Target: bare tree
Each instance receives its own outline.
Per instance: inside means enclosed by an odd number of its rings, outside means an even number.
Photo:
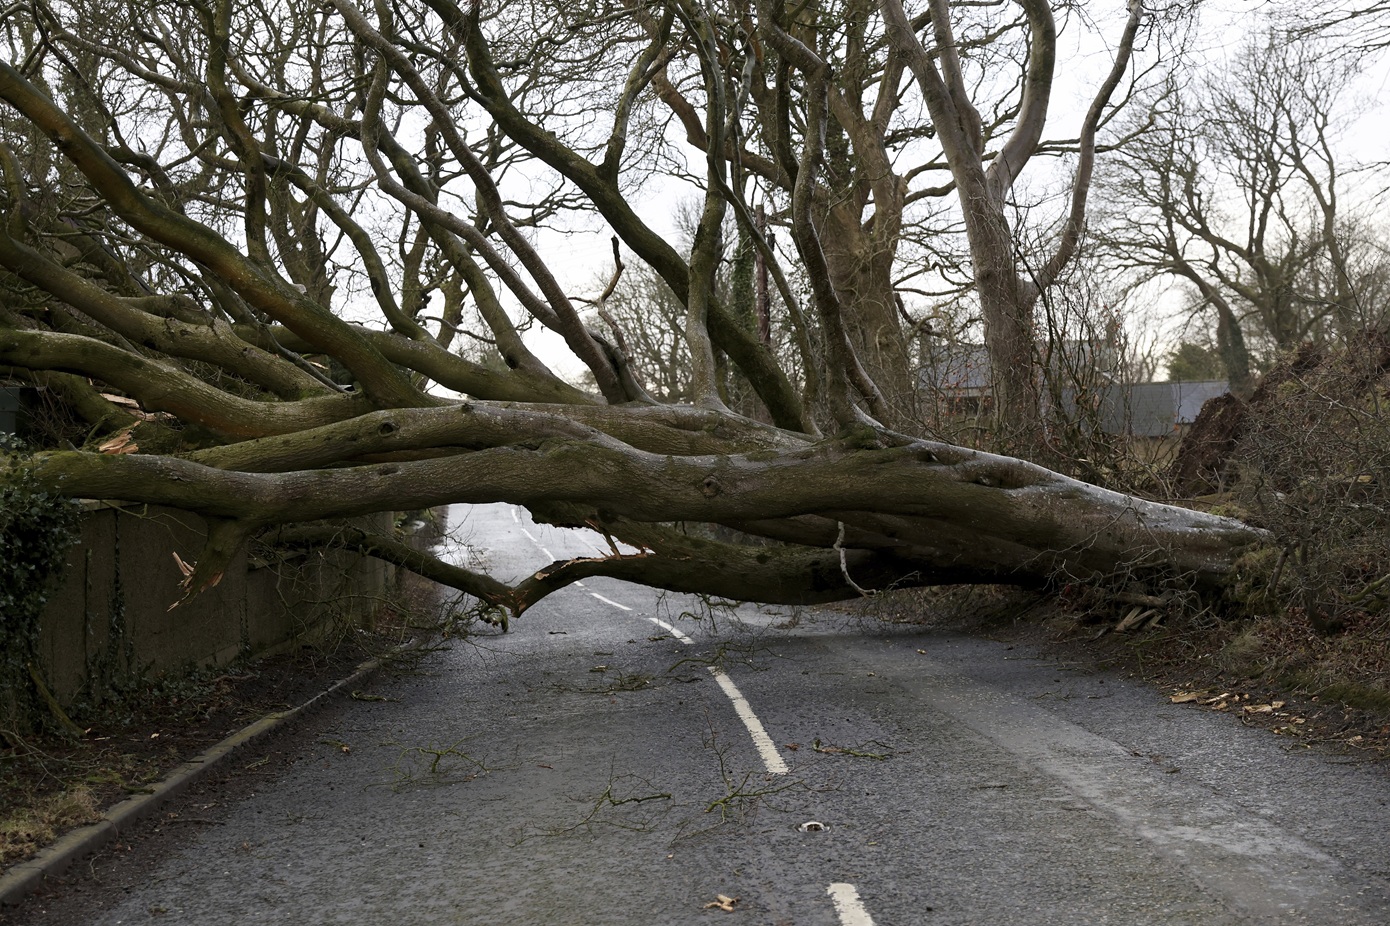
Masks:
[[[1277,11],[1290,35],[1298,40],[1318,35],[1331,40],[1331,50],[1352,55],[1375,55],[1390,47],[1390,3],[1385,0],[1364,0],[1350,4],[1333,0],[1315,0],[1310,3],[1285,3],[1278,6]]]
[[[1021,282],[1001,204],[1037,145],[1056,51],[1051,9],[1028,1],[997,31],[1024,38],[1021,108],[985,113],[971,101],[965,50],[989,51],[993,32],[952,29],[978,8],[935,3],[914,21],[896,3],[834,7],[619,3],[381,3],[217,0],[205,6],[148,0],[112,9],[96,0],[47,1],[7,13],[8,60],[0,63],[0,163],[4,176],[0,365],[24,379],[64,382],[93,432],[28,462],[41,483],[62,494],[169,504],[203,515],[210,534],[188,588],[215,583],[229,555],[251,537],[287,544],[341,543],[406,565],[516,613],[572,580],[603,573],[667,588],[770,601],[828,601],[886,585],[1114,578],[1218,582],[1260,533],[1237,522],[1093,488],[1025,462],[916,439],[879,421],[905,422],[913,384],[901,382],[892,252],[904,203],[922,195],[886,156],[887,144],[943,141],[914,177],[947,167],[971,232],[976,284],[997,345],[1025,335],[1029,307],[1076,245],[1096,127],[1140,18],[1135,5],[1116,64],[1083,130],[1076,195],[1056,252],[1035,281]],[[515,587],[319,520],[373,511],[504,499],[554,524],[592,526],[640,552],[555,563]],[[623,246],[600,305],[634,260],[661,279],[681,309],[689,405],[657,400],[617,338],[595,326],[539,248],[537,228],[579,211],[602,219]],[[718,285],[728,215],[764,259],[801,361],[799,384]],[[703,192],[693,240],[685,251],[660,236],[634,207],[633,190],[662,177],[691,179]],[[534,323],[555,332],[592,377],[596,394],[568,385],[529,347],[520,330]],[[798,292],[750,208],[755,193],[790,234],[808,293]],[[761,404],[757,417],[732,412],[719,393],[721,357],[734,366]],[[711,542],[670,528],[672,521],[719,523],[778,543]],[[927,101],[927,117],[903,108],[909,67]],[[459,336],[496,354],[497,363],[464,359]],[[662,129],[675,124],[688,136],[684,149]]]
[[[949,3],[930,3],[927,21],[931,41],[924,45],[897,0],[885,0],[883,5],[894,47],[906,58],[931,115],[959,198],[994,378],[997,416],[1015,428],[1039,418],[1034,310],[1038,300],[1073,259],[1082,236],[1095,155],[1096,136],[1114,92],[1124,78],[1143,17],[1143,3],[1132,2],[1112,67],[1101,83],[1082,124],[1069,210],[1053,249],[1026,275],[1019,259],[1017,239],[1008,219],[1009,195],[1040,148],[1056,70],[1057,34],[1052,8],[1047,2],[1019,2],[1028,49],[1019,83],[1020,93],[997,151],[988,151],[980,110],[972,96]],[[1023,443],[1039,445],[1035,435]]]
[[[1185,281],[1196,295],[1193,311],[1215,314],[1216,344],[1235,392],[1246,393],[1252,388],[1256,346],[1285,351],[1307,340],[1356,331],[1380,317],[1380,309],[1368,301],[1379,251],[1372,228],[1346,203],[1355,169],[1336,145],[1341,98],[1355,73],[1346,63],[1323,54],[1316,42],[1289,43],[1281,32],[1269,31],[1251,38],[1225,68],[1187,86],[1172,85],[1153,104],[1140,137],[1111,160],[1104,179],[1108,207],[1099,234],[1116,262],[1137,269],[1141,280],[1167,277]]]

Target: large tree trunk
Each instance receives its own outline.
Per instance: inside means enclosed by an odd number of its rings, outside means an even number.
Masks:
[[[629,442],[552,414],[468,406],[381,412],[339,425],[230,447],[236,456],[204,455],[208,463],[238,462],[237,471],[170,457],[57,452],[37,457],[33,471],[44,485],[67,494],[169,505],[195,511],[227,527],[223,535],[234,540],[266,527],[389,509],[415,509],[453,502],[513,502],[555,523],[593,526],[648,552],[549,567],[546,582],[529,582],[513,590],[483,589],[484,597],[519,612],[553,589],[588,574],[616,575],[653,585],[761,600],[813,602],[858,595],[861,589],[969,582],[1029,584],[1109,580],[1219,585],[1242,552],[1262,539],[1262,533],[1237,521],[1138,499],[1082,483],[1022,461],[866,430],[850,439],[811,444],[769,429],[758,429],[760,451],[704,454],[690,444],[729,447],[726,441],[686,437],[684,455],[670,452],[691,431],[653,422],[625,422]],[[668,527],[675,522],[715,522],[780,542],[769,547],[700,541]],[[199,565],[193,586],[219,573],[225,542]],[[307,470],[343,448],[351,448],[347,467]],[[476,447],[458,454],[436,448]]]
[[[1044,444],[1034,313],[1036,294],[1019,279],[1013,247],[1013,235],[1002,209],[986,200],[976,200],[966,213],[966,223],[988,357],[993,395],[993,425],[999,444],[1026,455],[1040,452]],[[969,182],[984,187],[983,178],[970,177]]]
[[[895,298],[892,270],[896,251],[894,241],[862,227],[859,209],[831,208],[822,224],[823,247],[832,282],[844,309],[852,346],[867,372],[887,399],[884,425],[900,429],[911,429],[916,423],[915,391],[909,355]],[[885,204],[874,217],[877,222],[891,222],[891,204]]]
[[[419,570],[515,613],[577,577],[606,574],[673,589],[779,602],[818,602],[883,588],[950,582],[1219,584],[1262,533],[1236,522],[1104,491],[1024,462],[902,436],[915,395],[893,291],[898,239],[930,232],[901,227],[912,198],[956,196],[964,219],[996,385],[997,418],[1037,446],[1031,308],[1079,236],[1085,182],[1079,182],[1058,255],[1024,285],[1005,208],[1013,183],[1039,144],[1056,51],[1051,7],[1041,0],[1013,4],[1029,48],[997,49],[971,25],[964,47],[952,36],[952,21],[994,22],[997,13],[938,0],[911,22],[895,0],[883,0],[891,51],[864,1],[813,8],[764,3],[731,20],[686,4],[624,4],[597,18],[572,5],[473,4],[428,0],[419,11],[340,0],[284,4],[287,31],[266,30],[260,7],[219,0],[163,38],[112,19],[98,0],[71,0],[62,21],[14,7],[14,42],[55,52],[0,66],[0,99],[13,129],[0,144],[0,367],[72,387],[83,413],[115,436],[70,429],[22,463],[49,492],[173,505],[207,518],[209,541],[186,585],[189,593],[216,581],[229,557],[251,539],[349,546]],[[686,308],[683,334],[700,363],[690,391],[706,408],[658,405],[634,377],[620,340],[600,339],[586,326],[613,290],[586,301],[547,262],[536,234],[577,209],[605,219],[621,243],[611,274],[638,260],[663,279]],[[556,524],[587,525],[639,550],[555,564],[513,587],[348,530],[321,531],[321,520],[456,502],[513,502]],[[792,236],[813,312],[804,310],[774,247],[759,239],[817,396],[801,397],[777,352],[716,295],[720,217],[731,209],[754,240],[753,205],[790,196]],[[664,138],[644,150],[655,98],[669,107],[704,160],[702,230],[688,259],[639,215],[629,194],[652,178],[689,180]],[[992,62],[1000,50],[1027,70],[1017,100],[994,99],[984,111],[1018,114],[1001,145],[983,130],[965,55]],[[722,354],[741,369],[773,422],[761,425],[721,406],[712,359]],[[546,327],[588,371],[598,396],[562,381],[521,338],[531,327]],[[912,66],[932,118],[905,104],[901,77]],[[471,362],[443,346],[465,338],[490,347],[492,362]],[[932,192],[912,185],[947,162],[953,179]],[[332,314],[332,294],[351,301],[360,324]],[[1096,103],[1101,106],[1125,68],[1122,54]],[[426,308],[432,291],[444,294],[444,312]]]

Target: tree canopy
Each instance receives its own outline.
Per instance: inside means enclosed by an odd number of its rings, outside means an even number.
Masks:
[[[344,545],[406,565],[516,613],[570,581],[599,573],[678,590],[784,603],[833,600],[895,585],[1114,579],[1218,583],[1260,532],[1238,522],[1093,487],[1031,463],[936,441],[922,428],[913,346],[931,298],[968,298],[978,310],[993,371],[994,423],[1040,451],[1049,441],[1037,379],[1035,309],[1073,260],[1082,236],[1098,137],[1147,73],[1138,58],[1159,24],[1137,0],[1107,18],[1039,0],[995,4],[868,2],[568,2],[216,0],[40,0],[5,13],[7,56],[0,64],[0,159],[5,195],[0,233],[0,371],[59,396],[82,425],[28,462],[35,479],[60,494],[172,505],[204,516],[210,535],[188,587],[205,588],[244,542]],[[604,557],[555,563],[514,587],[330,521],[364,512],[494,500],[518,503],[551,524],[586,525],[628,545]],[[624,272],[660,286],[682,342],[676,382],[647,383],[630,354],[646,323],[640,310],[608,308]],[[1043,134],[1059,73],[1059,18],[1106,41],[1087,111],[1066,141]],[[1031,162],[1057,152],[1072,157],[1069,185],[1050,218],[1022,214],[1016,194]],[[557,272],[567,229],[600,228],[615,241],[597,286]],[[554,333],[592,387],[569,383],[525,335],[535,325]],[[660,220],[666,189],[694,194],[693,232],[684,244]]]

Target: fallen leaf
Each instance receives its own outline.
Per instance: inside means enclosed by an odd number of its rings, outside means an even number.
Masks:
[[[1248,714],[1259,714],[1272,713],[1275,709],[1274,704],[1247,704],[1242,707],[1242,712]]]
[[[1176,704],[1196,702],[1202,698],[1204,694],[1203,692],[1189,691],[1183,692],[1179,691],[1170,697],[1170,702]]]
[[[703,909],[709,909],[714,908],[723,910],[727,912],[733,912],[734,906],[740,898],[734,897],[732,898],[722,894],[718,894],[715,901],[705,904]]]

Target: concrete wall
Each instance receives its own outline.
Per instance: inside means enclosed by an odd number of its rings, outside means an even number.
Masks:
[[[94,502],[84,519],[81,538],[68,553],[68,568],[48,602],[40,628],[39,654],[43,673],[59,701],[68,704],[80,696],[99,698],[112,682],[199,666],[222,665],[244,655],[266,655],[337,628],[367,624],[395,583],[394,569],[378,560],[339,552],[316,552],[272,564],[256,560],[244,550],[228,568],[220,584],[170,610],[180,596],[182,575],[172,553],[191,563],[197,559],[204,538],[201,518],[176,511],[142,506],[116,507]],[[390,515],[369,517],[378,529],[390,530]]]

